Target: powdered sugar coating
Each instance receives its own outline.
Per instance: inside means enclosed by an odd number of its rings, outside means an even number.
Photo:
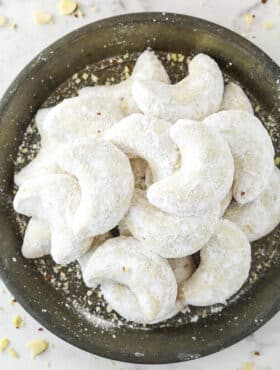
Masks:
[[[279,168],[275,167],[270,179],[268,186],[263,191],[255,200],[247,204],[241,205],[234,201],[227,210],[224,217],[237,224],[247,236],[250,241],[255,241],[266,235],[276,227],[280,221],[280,173]]]
[[[219,202],[226,196],[232,185],[234,169],[232,156],[228,144],[218,132],[208,127],[203,123],[187,120],[180,120],[170,128],[170,135],[172,139],[178,146],[181,154],[181,167],[171,175],[151,185],[147,192],[147,197],[152,204],[164,211],[172,214],[184,216],[191,215],[196,215]]]
[[[130,157],[139,156],[147,161],[152,172],[153,181],[157,181],[169,175],[173,172],[178,159],[178,153],[176,147],[169,136],[169,129],[171,125],[169,122],[153,118],[148,118],[141,114],[132,114],[116,124],[104,134],[105,139],[108,140],[117,146]]]
[[[113,125],[124,117],[119,106],[114,101],[110,101],[110,106],[108,106],[109,98],[101,97],[97,97],[93,99],[89,96],[79,96],[69,99],[65,99],[50,111],[42,124],[43,131],[47,136],[48,140],[60,144],[66,143],[74,139],[88,137],[100,137],[105,131],[113,126]]]
[[[84,237],[73,232],[72,228],[73,218],[80,202],[80,190],[78,182],[72,176],[65,174],[51,174],[43,176],[39,176],[25,182],[19,189],[14,199],[14,207],[16,211],[30,217],[46,222],[49,226],[51,237],[51,254],[56,263],[62,264],[66,264],[74,260],[87,251],[91,244],[92,239]]]
[[[145,324],[154,324],[168,319],[176,315],[183,308],[183,304],[177,300],[172,310],[163,317],[159,317],[153,321],[148,321],[143,315],[139,307],[136,296],[132,293],[130,289],[123,285],[111,281],[107,281],[102,283],[101,289],[104,297],[112,308],[122,316],[126,318],[127,320]],[[172,268],[178,285],[189,278],[195,269],[192,257],[188,256],[183,258],[167,260]]]
[[[105,281],[113,281],[124,286],[128,287],[135,296],[140,310],[146,320],[151,321],[157,320],[157,318],[164,317],[174,308],[177,294],[177,286],[174,274],[168,262],[164,259],[146,249],[145,243],[130,237],[118,237],[107,241],[94,252],[87,264],[83,275],[87,286],[96,286],[96,282],[103,284]]]
[[[197,216],[181,216],[165,213],[148,202],[145,192],[136,189],[129,209],[121,223],[121,230],[128,230],[137,240],[147,241],[156,253],[165,258],[174,258],[183,257],[195,253],[205,245],[212,235],[218,222],[220,213],[220,206],[216,205]]]
[[[132,87],[132,94],[139,108],[146,114],[172,121],[184,118],[199,120],[219,110],[222,100],[224,87],[223,76],[216,62],[211,58],[204,54],[198,54],[192,60],[189,65],[189,74],[185,78],[175,85],[168,85],[159,81],[143,80],[134,80]]]
[[[154,80],[163,82],[169,85],[170,81],[168,75],[162,64],[153,51],[146,50],[138,57],[131,76],[126,80],[114,85],[87,87],[80,90],[79,95],[84,95],[88,96],[93,100],[98,97],[105,97],[110,103],[113,101],[117,102],[125,116],[133,113],[140,112],[133,98],[131,91],[132,83],[139,80]]]
[[[226,110],[241,110],[246,111],[253,114],[254,113],[253,108],[250,102],[250,101],[241,87],[235,83],[231,82],[230,82],[225,86],[224,91],[224,93],[222,103],[220,109],[221,111]]]
[[[134,179],[129,160],[117,147],[110,143],[105,141],[92,138],[78,139],[71,141],[62,148],[57,157],[58,164],[64,170],[77,178],[81,189],[81,199],[73,220],[73,228],[76,234],[82,235],[85,237],[94,236],[105,233],[117,225],[124,215],[129,206],[133,192],[134,186]]]
[[[200,256],[200,265],[190,278],[182,286],[181,290],[183,303],[198,306],[205,306],[219,303],[223,303],[240,289],[248,277],[251,263],[251,247],[245,234],[234,224],[227,220],[221,220],[215,232],[209,242],[201,249]]]
[[[244,204],[253,200],[264,190],[268,183],[274,167],[274,148],[270,136],[258,118],[246,111],[230,110],[217,113],[210,116],[204,120],[204,124],[208,127],[218,130],[229,143],[234,162],[235,168],[233,190],[233,196],[237,202]]]
[[[25,258],[38,258],[49,254],[51,249],[51,235],[49,227],[47,222],[39,220],[35,218],[31,218],[29,221],[25,231],[22,248],[22,253]]]

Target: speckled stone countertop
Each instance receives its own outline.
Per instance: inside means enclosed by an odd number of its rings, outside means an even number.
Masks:
[[[195,16],[213,21],[231,29],[247,38],[261,48],[280,65],[280,0],[274,0],[214,0],[83,0],[79,1],[80,6],[83,16],[61,16],[58,10],[58,0],[1,0],[0,5],[0,16],[6,16],[6,24],[0,28],[0,96],[2,94],[19,71],[41,50],[61,36],[87,23],[106,17],[123,13],[143,11],[163,11],[176,12]],[[124,369],[137,370],[164,369],[183,370],[279,370],[280,326],[280,313],[254,334],[230,348],[213,355],[187,363],[168,365],[150,366],[127,364],[102,359],[77,349],[57,338],[42,327],[24,311],[13,299],[0,281],[0,338],[7,337],[11,341],[11,345],[18,353],[19,358],[13,358],[9,352],[0,353],[0,369],[11,370],[35,370],[47,368],[60,370],[64,368],[71,370],[81,369],[86,370],[119,370]],[[30,341],[36,339],[45,339],[50,343],[50,347],[46,352],[36,359],[32,359],[26,345]],[[32,17],[33,11],[41,11],[51,13],[52,17],[52,23],[42,26],[34,24]],[[23,326],[17,330],[12,323],[12,318],[19,314],[24,322]],[[248,13],[255,17],[247,17]]]

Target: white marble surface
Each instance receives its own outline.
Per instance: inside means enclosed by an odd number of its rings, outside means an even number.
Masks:
[[[15,76],[39,51],[58,38],[84,24],[109,16],[128,12],[145,11],[168,11],[188,14],[210,20],[232,29],[248,38],[269,54],[280,65],[280,1],[268,0],[266,4],[261,4],[261,0],[171,0],[81,0],[80,5],[85,14],[84,18],[64,17],[59,14],[57,5],[58,1],[52,0],[1,0],[0,15],[6,15],[11,23],[15,23],[19,26],[15,29],[8,27],[0,27],[0,96]],[[280,326],[280,313],[262,328],[255,333],[239,343],[219,353],[192,362],[171,365],[147,366],[118,363],[91,355],[75,348],[57,338],[46,330],[38,332],[40,325],[29,316],[17,303],[11,304],[11,296],[0,283],[0,338],[7,337],[11,340],[11,344],[19,354],[19,359],[14,359],[6,352],[0,354],[0,370],[14,370],[20,368],[24,370],[35,370],[47,368],[60,370],[64,368],[71,370],[81,369],[86,370],[108,370],[135,369],[148,370],[153,368],[163,370],[171,369],[176,370],[241,370],[246,362],[252,364],[252,370],[279,370]],[[50,349],[35,360],[31,359],[30,354],[26,347],[26,343],[36,338],[42,338],[48,340],[50,344]],[[38,26],[32,23],[32,11],[47,11],[53,13],[54,23],[44,26]],[[26,325],[17,330],[12,326],[12,317],[20,313]],[[251,9],[255,16],[253,24],[249,27],[243,18]],[[273,28],[269,30],[263,28],[263,22],[269,22],[273,24]],[[254,355],[254,351],[260,351],[260,356]],[[98,8],[93,11],[94,6]]]

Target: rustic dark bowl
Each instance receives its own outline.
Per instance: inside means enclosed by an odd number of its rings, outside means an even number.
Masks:
[[[19,302],[32,316],[51,331],[68,342],[89,352],[116,360],[140,363],[166,363],[194,359],[220,350],[242,339],[260,327],[278,311],[280,306],[280,264],[278,258],[263,275],[245,294],[228,305],[221,313],[184,325],[167,328],[158,328],[148,331],[126,327],[114,330],[118,340],[112,339],[112,333],[95,327],[79,315],[73,307],[67,309],[61,302],[61,296],[39,273],[32,263],[21,256],[20,249],[21,240],[12,207],[12,197],[14,160],[25,129],[38,108],[55,89],[76,71],[110,56],[119,55],[128,52],[141,51],[148,47],[158,51],[182,52],[187,55],[193,53],[204,52],[214,57],[225,72],[243,85],[250,94],[274,120],[280,122],[280,96],[279,89],[280,69],[269,57],[248,41],[227,29],[206,21],[184,15],[153,13],[140,13],[109,18],[86,26],[64,37],[43,51],[28,64],[11,85],[2,99],[0,109],[0,269],[2,279]],[[269,239],[263,243],[274,243],[276,249],[279,242],[276,230]]]

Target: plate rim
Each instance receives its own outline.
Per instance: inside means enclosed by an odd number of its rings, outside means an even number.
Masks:
[[[30,73],[35,71],[40,68],[41,63],[44,63],[42,55],[46,55],[49,58],[52,52],[60,48],[67,40],[67,43],[86,32],[90,29],[93,33],[95,29],[102,28],[113,27],[121,22],[125,24],[130,23],[152,23],[155,21],[161,23],[165,22],[170,23],[187,22],[208,28],[210,32],[224,32],[233,40],[239,44],[241,48],[248,48],[258,54],[258,57],[268,64],[270,70],[276,77],[280,77],[280,67],[264,52],[250,41],[228,29],[215,23],[199,18],[177,13],[161,12],[143,12],[139,13],[131,13],[110,17],[94,22],[90,23],[71,32],[65,35],[45,48],[23,68],[7,89],[3,95],[0,104],[0,118],[8,107],[10,101],[14,96],[18,87],[30,76]],[[90,350],[84,346],[80,344],[79,339],[74,337],[70,338],[64,330],[60,330],[47,316],[41,314],[37,307],[26,299],[21,289],[19,289],[13,284],[5,267],[4,262],[0,255],[0,275],[4,283],[16,299],[27,312],[37,321],[47,328],[50,332],[69,343],[81,349],[102,357],[114,360],[133,363],[152,364],[159,364],[181,362],[187,359],[179,359],[176,355],[168,360],[162,360],[156,356],[147,360],[145,357],[136,357],[135,354],[127,353],[116,353],[112,351],[105,354],[97,349]],[[274,302],[270,311],[263,317],[262,321],[251,327],[249,327],[238,336],[233,339],[224,340],[223,344],[217,344],[211,347],[207,347],[199,353],[199,358],[217,352],[238,342],[243,339],[263,325],[280,310],[280,295]]]

